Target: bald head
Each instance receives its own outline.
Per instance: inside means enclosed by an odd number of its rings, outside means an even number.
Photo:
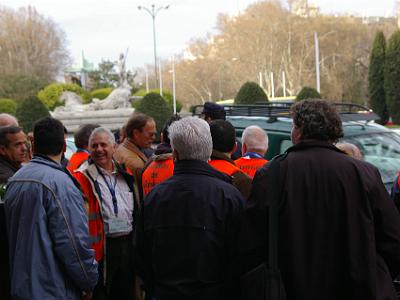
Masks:
[[[17,119],[13,116],[9,114],[5,113],[0,113],[0,127],[3,126],[19,126]]]
[[[255,152],[260,154],[264,156],[268,149],[268,139],[267,135],[263,129],[258,126],[253,125],[255,126],[250,126],[246,128],[243,132],[242,137],[242,155],[243,155],[247,152]]]

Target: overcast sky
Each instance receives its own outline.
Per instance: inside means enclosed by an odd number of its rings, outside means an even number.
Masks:
[[[9,7],[16,8],[29,5],[34,6],[38,12],[52,19],[63,29],[66,34],[71,55],[75,62],[79,59],[83,50],[87,59],[96,64],[103,59],[117,60],[119,53],[124,52],[129,48],[127,63],[128,67],[141,67],[148,63],[153,63],[154,58],[153,53],[152,18],[145,11],[137,9],[138,5],[149,7],[154,3],[157,7],[169,4],[169,9],[160,11],[156,18],[157,47],[158,57],[167,58],[174,54],[180,54],[191,39],[205,36],[208,32],[212,32],[216,22],[216,16],[220,13],[236,14],[252,3],[257,2],[253,0],[142,0],[0,0],[0,4]],[[322,12],[329,13],[342,13],[347,12],[362,15],[369,15],[380,16],[393,14],[395,4],[395,0],[313,0],[312,2],[319,6]]]

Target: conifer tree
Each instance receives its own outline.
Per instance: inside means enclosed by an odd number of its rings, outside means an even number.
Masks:
[[[388,108],[389,113],[392,118],[393,122],[400,124],[400,58],[400,30],[396,30],[393,34],[388,41],[386,52],[386,56],[384,72],[384,88],[386,96],[386,101]]]
[[[368,76],[368,84],[370,105],[374,112],[378,114],[380,118],[379,123],[381,124],[385,124],[388,122],[389,116],[387,109],[385,94],[384,81],[385,56],[386,46],[386,42],[384,34],[382,31],[378,31],[375,37],[370,57],[369,71]]]

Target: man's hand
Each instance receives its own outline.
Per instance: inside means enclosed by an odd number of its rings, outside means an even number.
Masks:
[[[82,292],[81,299],[84,300],[91,300],[93,296],[93,293],[91,292]]]

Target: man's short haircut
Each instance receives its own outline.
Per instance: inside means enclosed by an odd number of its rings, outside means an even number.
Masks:
[[[266,133],[261,127],[254,125],[250,126],[249,126],[243,131],[242,136],[242,144],[245,144],[248,152],[259,152],[266,153],[268,149],[268,137]]]
[[[205,102],[203,106],[203,110],[202,113],[206,118],[208,117],[212,120],[219,120],[217,119],[225,120],[226,118],[226,113],[224,108],[225,107],[216,103],[210,102]]]
[[[213,144],[213,149],[222,152],[226,153],[231,152],[234,148],[236,141],[236,133],[235,129],[231,123],[227,121],[223,120],[215,120],[210,123],[210,130],[212,138]]]
[[[126,125],[126,135],[129,139],[133,136],[133,132],[135,129],[141,131],[149,121],[153,121],[155,120],[151,117],[145,114],[141,113],[134,113],[128,121]]]
[[[19,126],[18,121],[14,116],[7,113],[0,113],[0,126]]]
[[[198,160],[207,162],[211,156],[212,150],[212,140],[208,123],[202,119],[194,117],[188,117],[177,121],[173,122],[169,128],[169,136],[172,148],[178,152],[180,160]]]
[[[96,127],[91,133],[88,142],[89,147],[90,145],[92,140],[97,134],[101,134],[104,133],[108,136],[109,140],[113,146],[114,144],[115,146],[116,142],[115,137],[113,133],[107,128],[103,127]]]
[[[170,117],[170,119],[165,123],[163,128],[162,131],[163,139],[165,143],[170,144],[169,132],[169,128],[173,122],[177,121],[181,119],[181,117],[177,115],[173,115],[175,116]]]
[[[16,134],[22,131],[22,128],[17,126],[4,126],[0,127],[0,145],[7,147],[9,147],[8,146],[10,142],[8,138],[7,137],[8,134]]]
[[[96,124],[87,124],[80,126],[77,131],[74,135],[74,142],[77,148],[84,149],[88,147],[88,143],[90,135],[94,129],[100,127],[100,125]]]
[[[291,112],[294,124],[299,130],[301,134],[301,139],[312,139],[325,141],[336,142],[343,136],[342,123],[340,117],[335,108],[325,100],[315,99],[311,99],[298,102],[291,107]]]
[[[62,153],[64,149],[65,140],[64,135],[64,127],[62,123],[58,120],[50,117],[46,117],[41,119],[34,124],[33,132],[34,146],[34,150],[36,154],[49,155],[58,155]]]

